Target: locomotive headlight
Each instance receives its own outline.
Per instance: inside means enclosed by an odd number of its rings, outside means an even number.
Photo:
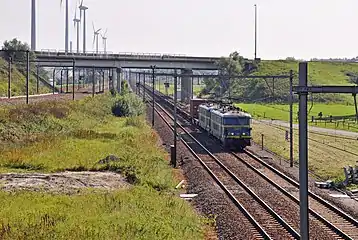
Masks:
[[[234,136],[234,133],[230,133],[231,136]]]
[[[244,136],[246,136],[246,133],[241,134]]]

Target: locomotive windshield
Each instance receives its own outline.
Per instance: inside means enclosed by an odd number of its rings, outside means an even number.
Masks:
[[[250,123],[250,118],[244,117],[227,117],[229,118],[224,118],[223,120],[223,124],[226,125],[249,125]]]

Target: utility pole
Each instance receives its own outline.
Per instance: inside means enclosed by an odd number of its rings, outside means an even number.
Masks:
[[[73,94],[72,92],[72,100],[75,100],[75,61],[73,58],[73,62],[72,71],[73,73],[72,90]]]
[[[63,93],[63,70],[64,70],[62,67],[61,72],[60,85],[61,85],[60,88],[60,92]]]
[[[356,118],[356,122],[358,122],[358,112],[357,103],[356,94],[354,94],[356,93],[352,94],[354,99],[355,108]]]
[[[36,69],[37,71],[36,76],[37,74],[36,79],[36,91],[38,95],[39,93],[39,67],[37,64]]]
[[[256,60],[257,56],[257,6],[255,3],[254,8],[255,6],[255,55],[254,60]]]
[[[31,9],[31,50],[34,51],[36,50],[36,0],[32,0]]]
[[[69,85],[68,87],[69,83],[69,71],[67,67],[66,70],[66,93],[70,92],[69,91]]]
[[[27,61],[26,68],[27,72],[26,79],[26,104],[29,104],[29,88],[30,72],[30,53],[31,52],[27,51],[27,58],[26,56]]]
[[[308,135],[307,118],[307,99],[308,93],[301,92],[299,96],[299,177],[300,183],[299,187],[300,195],[300,235],[303,240],[309,240],[309,229],[308,190],[308,146],[307,139]],[[299,65],[299,86],[307,87],[307,78],[308,66],[307,62],[300,62]]]
[[[174,145],[173,160],[172,158],[173,163],[172,163],[174,168],[175,168],[177,164],[177,159],[176,161],[177,155],[176,157],[177,153],[177,71],[175,68],[174,75],[174,130]]]
[[[66,0],[65,18],[65,46],[65,52],[68,53],[68,49],[69,37],[69,28],[68,23],[69,13],[68,9],[69,7],[68,0]]]
[[[55,84],[55,80],[56,76],[55,73],[56,75],[56,68],[54,68],[53,71],[53,81],[52,85],[53,89],[52,92],[53,90],[53,94],[55,94],[55,86],[54,88]]]
[[[155,70],[156,66],[154,65],[151,66],[152,70],[152,127],[154,127],[154,123],[155,111],[155,107],[154,109],[155,105]]]
[[[145,102],[145,90],[146,80],[146,76],[144,72],[143,75],[143,102]]]
[[[94,97],[95,93],[95,68],[93,65],[92,72],[92,76],[93,74],[92,79],[92,97]]]
[[[293,142],[294,138],[293,133],[293,88],[293,72],[294,71],[290,70],[290,101],[289,99],[290,105],[290,166],[292,169],[293,165],[293,157],[294,159],[293,152]]]
[[[11,96],[11,88],[12,72],[12,59],[10,56],[9,60],[8,71],[8,97],[10,100]]]

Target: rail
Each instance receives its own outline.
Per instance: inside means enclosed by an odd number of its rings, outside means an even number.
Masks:
[[[328,202],[319,196],[309,191],[309,196],[320,204],[327,208],[326,212],[331,211],[339,217],[345,220],[345,222],[341,222],[339,228],[330,222],[316,211],[309,209],[309,213],[322,223],[329,228],[335,233],[344,239],[355,239],[350,236],[358,237],[354,231],[358,229],[358,221],[352,217]],[[233,153],[234,157],[235,156],[249,168],[258,174],[264,179],[273,185],[277,189],[292,200],[298,205],[300,201],[287,191],[267,177],[255,168]],[[251,152],[245,151],[246,154],[257,161],[280,177],[282,178],[295,187],[299,189],[299,185],[297,182],[281,172],[265,162],[259,158]],[[184,111],[181,112],[185,112],[185,116],[188,117],[189,115]],[[348,232],[343,231],[342,227],[348,231]],[[157,90],[156,93],[162,95]],[[340,220],[336,219],[335,223]]]
[[[258,196],[240,179],[221,161],[203,145],[192,135],[178,122],[178,127],[193,141],[202,149],[206,152],[206,153],[220,168],[222,170],[233,179],[233,181],[245,191],[256,202],[261,206],[264,211],[262,214],[266,213],[272,217],[277,223],[276,224],[282,227],[282,230],[287,232],[287,234],[295,239],[300,239],[299,234],[295,230]],[[259,225],[256,221],[251,215],[249,211],[237,200],[238,197],[233,194],[228,188],[228,187],[223,181],[224,179],[222,173],[216,174],[214,173],[219,171],[218,169],[212,166],[212,162],[203,159],[199,157],[196,153],[183,138],[180,138],[189,150],[199,161],[204,168],[205,168],[218,184],[227,194],[233,201],[238,208],[248,217],[250,221],[260,232],[265,239],[272,239],[272,237],[265,231],[263,226]],[[159,103],[155,103],[171,120],[175,120],[174,119],[171,114],[166,111]],[[266,228],[269,228],[273,233],[274,231],[270,228],[278,228],[266,223],[265,224]],[[172,130],[171,124],[166,122],[166,123]],[[146,88],[147,93],[151,91],[150,89]],[[234,186],[232,184],[230,190]],[[166,121],[165,119],[162,120]]]

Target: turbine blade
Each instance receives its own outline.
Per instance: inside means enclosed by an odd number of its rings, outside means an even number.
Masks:
[[[106,30],[104,34],[105,38],[108,30],[108,29],[107,27]]]
[[[92,24],[94,33],[95,31],[95,29],[93,21]]]
[[[83,0],[81,0],[80,6],[82,7],[83,5]]]

